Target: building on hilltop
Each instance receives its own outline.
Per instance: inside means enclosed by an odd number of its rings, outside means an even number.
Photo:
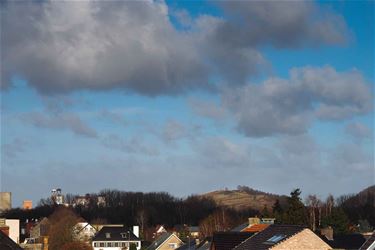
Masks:
[[[11,196],[11,192],[0,192],[0,212],[7,210],[10,210],[12,207]]]
[[[25,210],[33,209],[32,208],[32,201],[30,200],[25,200],[24,199],[22,208]]]

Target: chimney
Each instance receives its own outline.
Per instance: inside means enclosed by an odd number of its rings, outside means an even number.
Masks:
[[[249,227],[255,224],[260,224],[260,218],[256,217],[251,217],[247,220],[249,220]]]
[[[330,226],[329,226],[326,228],[321,229],[321,235],[325,236],[328,240],[333,240],[333,228]]]
[[[139,226],[133,226],[133,232],[135,236],[139,238]]]

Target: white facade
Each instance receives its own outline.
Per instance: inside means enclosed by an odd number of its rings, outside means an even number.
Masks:
[[[130,244],[136,244],[136,246],[137,250],[140,250],[141,248],[141,242],[139,241],[96,241],[92,243],[92,246],[94,250],[119,250],[128,249],[130,248]]]
[[[5,223],[9,228],[9,236],[12,240],[18,244],[19,243],[20,233],[20,223],[18,219],[7,219],[6,218]]]

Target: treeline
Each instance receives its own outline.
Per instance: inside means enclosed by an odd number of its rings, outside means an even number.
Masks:
[[[87,196],[90,200],[85,206],[78,205],[71,208],[78,216],[91,223],[103,223],[131,225],[139,225],[142,233],[158,225],[163,225],[168,228],[172,228],[178,225],[199,225],[203,236],[207,236],[216,231],[226,231],[246,221],[249,216],[276,217],[276,223],[308,225],[313,230],[328,226],[333,227],[336,234],[345,233],[352,231],[364,231],[369,230],[375,226],[375,212],[374,195],[375,185],[356,195],[341,196],[336,199],[330,194],[325,200],[321,200],[315,195],[309,195],[303,200],[299,189],[293,190],[289,196],[280,196],[283,200],[277,200],[272,207],[265,207],[261,212],[251,209],[238,211],[225,207],[218,206],[212,199],[200,196],[191,196],[185,199],[177,198],[165,192],[144,193],[140,192],[127,192],[116,190],[104,190],[96,194],[91,194]],[[50,198],[41,200],[38,206],[30,210],[14,209],[4,212],[0,217],[17,218],[23,221],[48,217],[58,208]],[[101,205],[96,202],[98,196],[105,198],[105,206]],[[70,203],[74,201],[75,195],[69,194],[65,199]],[[243,191],[255,192],[242,186]]]
[[[228,208],[224,208],[220,207],[210,198],[192,195],[184,199],[177,198],[165,192],[153,192],[149,193],[135,192],[127,192],[116,190],[104,190],[96,194],[94,193],[87,196],[91,201],[85,206],[78,205],[72,208],[79,216],[90,222],[96,221],[114,224],[140,225],[142,229],[158,225],[163,225],[170,228],[176,225],[197,225],[204,219],[217,211],[221,211],[225,210],[226,213],[230,214],[234,221],[241,221],[247,217],[259,214],[259,212],[251,209],[238,212]],[[9,218],[18,218],[22,221],[38,218],[47,217],[52,214],[57,207],[50,198],[40,200],[38,206],[30,210],[14,209],[4,212],[2,216]],[[99,196],[105,197],[105,206],[98,205],[95,199]],[[68,194],[66,199],[69,203],[73,202],[75,195]]]
[[[300,189],[296,189],[291,192],[285,204],[282,204],[277,200],[271,210],[263,209],[262,216],[269,217],[276,217],[276,223],[285,224],[289,224],[308,225],[313,231],[330,226],[334,229],[334,234],[344,234],[352,232],[367,232],[372,230],[375,226],[375,201],[374,203],[375,185],[356,195],[347,195],[341,196],[336,199],[330,194],[324,201],[320,199],[315,195],[308,195],[303,203]]]

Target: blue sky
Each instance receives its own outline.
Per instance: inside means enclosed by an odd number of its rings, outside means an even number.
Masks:
[[[64,193],[82,194],[108,188],[135,191],[167,191],[180,197],[227,187],[234,188],[238,185],[246,185],[268,192],[287,194],[294,188],[300,187],[305,195],[316,193],[323,199],[330,193],[337,195],[356,192],[374,183],[373,131],[374,39],[374,2],[360,2],[244,2],[149,1],[139,2],[48,2],[15,3],[10,1],[2,5],[1,84],[1,190],[13,192],[13,206],[19,206],[24,199],[38,200],[49,195],[51,188],[61,187]]]

